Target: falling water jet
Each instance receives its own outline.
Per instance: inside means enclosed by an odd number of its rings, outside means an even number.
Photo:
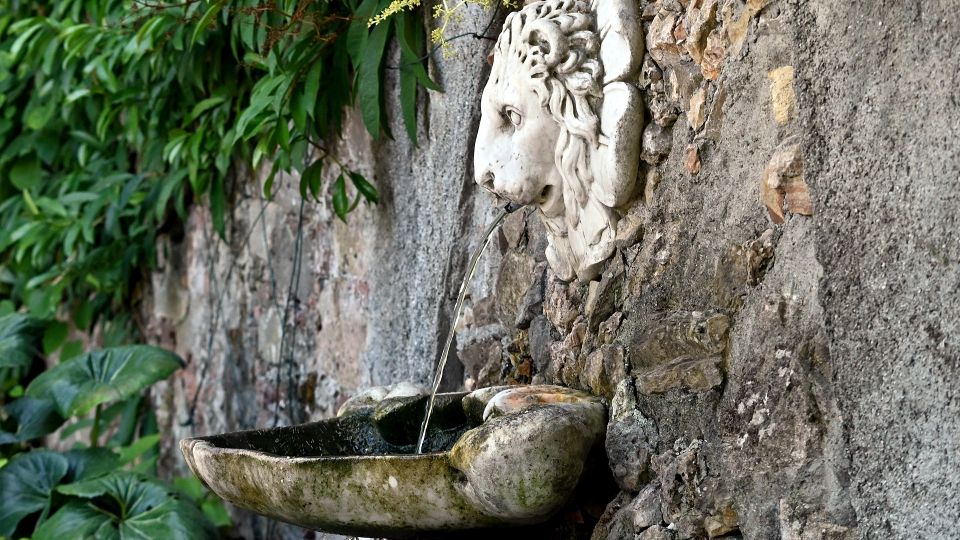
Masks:
[[[416,450],[416,454],[421,454],[439,386],[441,382],[442,376],[462,310],[468,284],[474,274],[480,258],[491,240],[493,233],[507,215],[519,209],[524,205],[511,202],[503,206],[500,212],[486,230],[481,245],[475,250],[469,263],[468,268],[460,287],[458,297],[454,309],[453,318],[443,350],[435,372],[429,400],[419,434]]]

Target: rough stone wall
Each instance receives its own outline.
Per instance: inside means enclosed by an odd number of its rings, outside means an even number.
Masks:
[[[333,416],[339,406],[359,388],[408,380],[425,384],[430,377],[469,250],[481,241],[475,231],[494,218],[495,207],[477,194],[472,179],[472,141],[479,116],[478,94],[488,67],[484,47],[473,37],[453,41],[449,59],[439,54],[432,74],[445,91],[421,96],[419,145],[415,147],[406,137],[398,111],[391,122],[396,139],[371,140],[357,114],[347,119],[347,130],[338,157],[376,184],[383,200],[377,207],[362,204],[343,225],[334,215],[328,199],[301,205],[298,178],[278,176],[272,201],[264,201],[259,191],[263,180],[236,179],[233,183],[228,240],[220,241],[213,232],[208,210],[194,206],[183,232],[163,236],[158,245],[159,267],[143,297],[144,332],[149,340],[177,351],[189,364],[155,392],[164,439],[162,467],[171,474],[188,474],[175,442],[184,437],[314,420]],[[237,510],[238,534],[247,538],[302,537],[304,532]],[[481,8],[469,8],[463,20],[450,27],[451,35],[482,31],[491,18]],[[481,293],[500,259],[493,249],[477,275]],[[460,385],[459,363],[452,362],[452,385]],[[399,88],[389,71],[385,88]],[[396,50],[387,63],[400,61]],[[392,102],[389,110],[399,111],[399,103]]]
[[[599,520],[592,537],[662,539],[712,537],[776,538],[952,537],[958,515],[960,335],[960,242],[956,237],[960,158],[955,137],[960,124],[960,14],[946,2],[715,0],[641,0],[648,51],[641,81],[649,112],[643,141],[644,171],[636,203],[624,210],[617,252],[598,282],[569,285],[556,280],[544,262],[545,235],[536,215],[524,210],[509,216],[474,280],[447,383],[472,388],[507,382],[549,382],[590,390],[612,402],[605,451],[620,494],[603,509],[581,508],[582,520]],[[327,417],[358,387],[408,380],[426,383],[442,341],[467,254],[492,216],[492,201],[472,185],[470,157],[485,69],[485,47],[471,40],[458,42],[456,56],[436,64],[447,93],[430,95],[422,125],[428,134],[416,150],[404,140],[371,144],[356,125],[344,148],[349,160],[369,171],[385,195],[383,204],[355,215],[349,228],[335,222],[325,204],[305,206],[303,227],[297,227],[300,201],[289,178],[274,202],[262,203],[253,185],[237,185],[230,243],[213,240],[207,214],[195,208],[183,238],[165,240],[163,264],[145,304],[150,335],[187,356],[191,363],[160,395],[164,424],[176,437]],[[301,534],[237,512],[241,533],[251,538]],[[473,11],[463,27],[473,31],[486,25],[482,11]],[[167,448],[168,470],[184,472],[177,453]],[[183,426],[202,380],[193,424]],[[296,258],[297,230],[303,231],[301,256]]]

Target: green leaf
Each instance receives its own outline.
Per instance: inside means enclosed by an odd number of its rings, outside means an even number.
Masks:
[[[375,26],[366,42],[357,82],[360,108],[364,124],[372,137],[379,138],[381,131],[381,93],[380,82],[382,61],[388,36],[392,25],[382,24]]]
[[[364,0],[354,12],[355,19],[349,26],[345,40],[346,48],[355,68],[359,68],[363,61],[364,52],[369,34],[368,25],[368,21],[375,13],[378,7],[378,0]]]
[[[44,354],[48,356],[53,354],[64,342],[68,334],[68,325],[59,321],[53,321],[47,325],[43,335],[43,348]]]
[[[159,433],[151,435],[135,440],[131,445],[124,447],[118,449],[121,462],[125,464],[130,462],[141,456],[158,445],[161,437]]]
[[[15,530],[18,523],[25,517],[38,512],[46,512],[49,508],[51,492],[67,474],[69,466],[67,459],[58,453],[44,450],[39,450],[17,455],[0,470],[0,492],[3,498],[3,503],[0,507],[0,536],[9,537]],[[71,534],[65,537],[76,537]]]
[[[279,162],[275,161],[272,166],[270,173],[267,178],[264,185],[263,190],[263,194],[264,198],[268,200],[272,198],[274,182],[277,174],[279,170]]]
[[[350,171],[349,174],[352,182],[358,191],[366,200],[376,204],[379,203],[379,194],[376,188],[360,174],[354,171]]]
[[[60,354],[60,358],[61,362],[65,361],[78,356],[82,353],[84,349],[83,342],[79,340],[71,340],[64,344]]]
[[[399,77],[401,111],[408,136],[413,144],[417,145],[417,119],[416,115],[417,95],[417,83],[425,78],[427,84],[421,83],[428,87],[435,86],[423,71],[422,47],[420,38],[424,32],[420,19],[409,12],[397,13],[392,18],[396,26],[397,40],[400,45],[401,55],[401,61]]]
[[[11,183],[17,188],[21,190],[28,190],[37,186],[41,180],[42,172],[39,160],[34,155],[18,159],[10,170],[9,175]]]
[[[276,135],[277,142],[282,149],[289,152],[290,148],[290,130],[287,122],[282,121],[278,121],[275,133]]]
[[[122,400],[138,393],[156,382],[166,378],[182,365],[182,361],[177,355],[157,347],[139,345],[110,348],[85,354],[60,363],[41,374],[29,385],[26,392],[27,396],[54,400],[63,416],[72,416],[85,414],[98,404]]]
[[[23,189],[22,192],[24,203],[27,207],[28,211],[34,216],[38,216],[40,214],[40,210],[27,189]],[[29,284],[27,288],[31,288]]]
[[[43,324],[37,319],[17,313],[0,317],[0,368],[28,368],[38,354],[40,342],[43,331]]]
[[[116,427],[107,444],[108,446],[117,447],[131,444],[134,440],[136,429],[140,419],[141,413],[141,404],[144,398],[140,396],[139,395],[118,404],[121,408],[122,412]]]
[[[304,93],[306,97],[306,113],[313,115],[317,96],[320,91],[320,86],[323,64],[321,61],[317,61],[312,64],[311,68],[306,77],[304,89]]]
[[[343,222],[346,222],[346,217],[349,211],[349,201],[346,192],[344,176],[341,172],[334,185],[332,200],[335,213]]]
[[[58,413],[56,404],[48,400],[22,397],[3,406],[3,410],[7,418],[6,422],[8,431],[0,431],[0,444],[8,444],[27,441],[47,435],[57,430],[66,420]]]
[[[86,537],[100,531],[116,530],[120,539],[137,539],[170,538],[190,540],[216,538],[215,529],[206,517],[193,505],[168,492],[166,487],[141,475],[128,472],[118,471],[101,477],[58,487],[57,491],[63,494],[90,500],[86,502],[71,501],[52,516],[35,531],[34,540]],[[119,516],[115,513],[117,508],[122,509]]]
[[[211,25],[224,6],[226,2],[225,0],[219,0],[206,11],[197,24],[190,41],[190,45],[193,46],[197,41],[202,33],[208,29]]]
[[[100,448],[86,448],[67,451],[62,454],[69,461],[69,472],[66,479],[73,482],[86,480],[98,477],[104,474],[118,469],[122,464],[117,452],[111,449],[99,447]]]
[[[25,124],[32,130],[37,131],[42,129],[47,125],[56,110],[53,103],[31,108],[25,117]]]
[[[31,537],[35,540],[46,539],[54,540],[66,538],[94,538],[98,540],[117,538],[116,531],[111,531],[112,522],[102,511],[87,502],[73,500],[68,502],[62,507],[50,518],[38,526]]]
[[[185,124],[190,124],[202,115],[203,113],[224,102],[226,98],[222,96],[217,96],[205,99],[199,102],[195,105],[186,119]]]
[[[409,139],[416,147],[417,143],[417,124],[416,105],[417,95],[416,91],[417,85],[417,77],[411,68],[406,67],[402,67],[399,74],[400,94],[400,105],[406,131]]]
[[[305,169],[301,175],[300,186],[300,192],[302,197],[307,199],[307,191],[313,195],[314,199],[318,199],[322,179],[323,159],[318,159]]]
[[[413,72],[422,87],[435,91],[442,91],[441,87],[429,77],[425,69],[426,61],[424,57],[424,38],[425,32],[422,20],[408,11],[396,16],[397,34],[401,52],[401,69],[407,69]]]
[[[214,227],[219,236],[224,239],[226,238],[225,225],[225,206],[224,183],[223,178],[219,176],[213,180],[210,195],[211,211]]]
[[[200,506],[205,516],[218,528],[227,527],[231,526],[231,518],[222,501],[214,494],[207,489],[194,475],[189,476],[173,478],[172,484],[181,494]]]

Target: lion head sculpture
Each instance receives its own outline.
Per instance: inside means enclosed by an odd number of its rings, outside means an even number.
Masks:
[[[643,39],[635,0],[545,0],[532,3],[508,16],[494,49],[492,72],[482,95],[480,124],[475,151],[476,183],[513,203],[537,205],[549,236],[547,261],[561,279],[586,281],[595,278],[613,252],[619,216],[616,209],[628,202],[633,195],[638,169],[643,116],[642,102],[635,83],[643,51]]]

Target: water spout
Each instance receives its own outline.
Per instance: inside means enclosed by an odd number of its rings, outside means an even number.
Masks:
[[[419,435],[416,450],[416,454],[421,454],[436,397],[458,323],[460,318],[468,284],[475,272],[480,257],[490,243],[493,233],[506,216],[524,206],[514,202],[509,202],[501,208],[500,212],[486,230],[481,245],[475,250],[469,263],[467,272],[462,282],[454,309],[454,317],[435,373],[429,401]]]

